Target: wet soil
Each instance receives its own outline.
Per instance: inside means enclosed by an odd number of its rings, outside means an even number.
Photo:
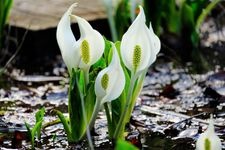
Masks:
[[[225,96],[225,72],[222,68],[218,67],[213,71],[208,72],[204,74],[192,74],[186,69],[175,65],[171,62],[166,62],[160,58],[149,70],[145,80],[143,89],[138,99],[129,125],[127,125],[127,134],[126,139],[141,149],[160,150],[166,149],[181,150],[188,150],[195,149],[195,143],[200,133],[204,132],[207,127],[207,120],[210,114],[214,114],[216,131],[223,143],[223,148],[225,148]],[[57,66],[53,70],[44,73],[40,76],[35,74],[31,75],[27,75],[25,71],[13,69],[1,78],[0,101],[0,149],[10,149],[14,148],[21,149],[29,149],[31,146],[26,134],[26,129],[24,123],[26,122],[32,125],[35,123],[35,112],[40,108],[44,106],[46,110],[46,114],[44,118],[44,124],[57,119],[57,118],[52,112],[53,109],[58,109],[68,116],[67,109],[68,102],[67,98],[68,80],[65,65]],[[43,129],[41,140],[36,140],[36,149],[87,149],[88,145],[86,140],[75,144],[69,145],[67,141],[65,133],[61,124],[57,124]],[[95,130],[92,134],[94,144],[96,149],[113,149],[112,141],[109,140],[107,133],[106,118],[103,110],[99,115],[95,125]]]

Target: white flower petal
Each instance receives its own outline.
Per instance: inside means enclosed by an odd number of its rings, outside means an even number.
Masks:
[[[79,67],[82,68],[87,68],[87,67],[92,65],[98,61],[102,55],[104,51],[105,45],[104,39],[100,33],[92,28],[90,24],[84,19],[80,17],[76,16],[72,16],[75,17],[77,21],[79,26],[80,32],[81,35],[79,41],[78,39],[79,51],[80,51],[81,43],[85,40],[86,40],[89,46],[89,55],[90,59],[88,63],[85,62],[80,59]],[[81,56],[81,52],[80,54],[80,58]]]
[[[64,14],[58,24],[57,29],[56,35],[58,44],[61,51],[62,56],[65,63],[66,64],[69,71],[70,73],[72,69],[73,68],[77,68],[77,65],[79,61],[79,56],[77,55],[76,40],[73,34],[70,26],[71,24],[71,20],[70,16],[74,7],[78,6],[76,5],[78,4],[74,3],[69,8]]]
[[[121,43],[121,56],[124,63],[127,68],[132,71],[136,70],[136,72],[142,71],[143,70],[149,67],[149,60],[152,54],[153,56],[154,54],[152,51],[152,47],[150,41],[151,41],[149,33],[150,33],[148,28],[145,23],[145,17],[143,8],[140,5],[140,12],[132,24],[129,28],[127,32],[123,35]],[[140,55],[138,66],[136,68],[134,61],[134,50],[136,45],[140,46],[141,50]]]
[[[114,100],[120,96],[125,86],[125,76],[122,68],[120,64],[120,59],[117,51],[114,45],[115,44],[112,44],[113,54],[113,58],[109,66],[109,69],[108,74],[110,78],[109,83],[109,85],[107,91],[108,95],[104,97],[104,99],[103,103],[106,102],[108,102]]]
[[[160,40],[156,34],[154,32],[151,24],[150,22],[149,29],[150,39],[150,43],[152,43],[151,46],[152,46],[152,50],[153,54],[152,54],[150,59],[149,60],[149,65],[151,65],[156,59],[156,57],[159,52],[161,48],[161,44]]]
[[[101,73],[100,71],[95,81],[95,93],[97,97],[101,99],[106,95],[106,91],[102,86],[101,81],[103,77],[103,75],[105,75],[108,71],[110,69],[106,68],[102,70],[101,69]]]
[[[112,60],[108,67],[102,70],[98,75],[95,82],[95,90],[96,96],[102,100],[101,102],[103,105],[103,103],[111,101],[119,97],[121,94],[124,88],[125,84],[125,76],[122,68],[120,64],[120,60],[116,49],[113,43],[112,42],[113,56]],[[108,78],[107,82],[107,86],[104,88],[102,84],[102,79],[104,75],[106,75],[107,73]]]
[[[94,30],[88,22],[84,19],[78,16],[74,15],[71,16],[76,19],[80,30],[80,37],[81,39],[85,37],[91,33],[92,33],[93,29]]]
[[[215,134],[214,125],[212,117],[211,117],[208,128],[207,129],[204,133],[201,134],[196,143],[196,150],[205,150],[206,144],[207,141],[208,143],[208,147],[209,145],[210,150],[221,150],[222,148],[221,142],[219,137]]]
[[[149,29],[152,36],[153,41],[153,45],[154,49],[152,50],[156,53],[154,54],[158,54],[161,48],[161,43],[157,35],[154,33],[151,23],[150,22]]]

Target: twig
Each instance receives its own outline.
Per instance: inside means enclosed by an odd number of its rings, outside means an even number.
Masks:
[[[180,121],[172,124],[167,127],[168,128],[170,128],[174,126],[182,123],[183,122],[185,122],[199,116],[207,114],[208,113],[202,112],[204,113],[201,113],[191,116],[188,118]]]
[[[190,119],[192,120],[203,124],[207,124],[209,123],[205,120],[197,118],[194,118],[197,116],[190,116],[174,112],[170,111],[156,109],[148,106],[143,106],[141,107],[141,111],[143,111],[145,113],[149,114],[153,114],[161,116],[165,116],[166,115],[178,117],[183,119],[185,119],[179,122],[182,122]],[[214,125],[219,127],[223,127],[225,126],[217,123],[214,123]],[[200,114],[196,115],[199,116],[199,115]]]
[[[55,119],[57,120],[54,120],[50,122],[45,123],[42,127],[44,129],[51,126],[61,123],[61,120],[59,119]],[[69,120],[68,117],[67,119]]]
[[[0,71],[4,72],[4,71],[8,66],[11,62],[16,56],[19,52],[20,51],[23,44],[25,40],[26,36],[28,32],[28,30],[26,30],[22,38],[22,40],[20,44],[16,50],[16,51],[10,58],[6,63],[2,70]]]

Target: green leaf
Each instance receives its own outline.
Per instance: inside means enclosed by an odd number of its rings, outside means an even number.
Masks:
[[[71,129],[67,120],[63,114],[59,111],[58,110],[54,110],[54,111],[61,121],[63,125],[65,131],[67,135],[67,136],[69,143],[72,139],[71,133]]]
[[[108,66],[110,62],[109,58],[110,56],[109,57],[111,48],[111,43],[110,42],[112,41],[107,41],[109,40],[105,39],[105,43],[104,56],[105,62],[107,66]],[[112,54],[111,53],[111,55],[112,55]]]
[[[87,94],[85,98],[85,106],[87,118],[87,122],[89,122],[93,112],[95,104],[96,96],[94,90],[94,82],[90,82],[89,87],[90,85],[90,87],[87,92]]]
[[[36,125],[38,122],[42,122],[44,117],[45,112],[45,108],[44,107],[40,109],[35,115],[36,121]],[[41,137],[41,129],[42,123],[37,130],[37,135],[39,140]]]
[[[103,55],[94,65],[92,65],[90,70],[89,77],[90,81],[93,81],[94,82],[99,72],[103,69],[109,64],[108,59],[109,52],[111,48],[111,44],[110,41],[108,41],[105,37],[104,39],[105,43],[105,47]]]
[[[82,114],[81,99],[78,87],[79,86],[79,82],[77,85],[76,78],[79,78],[79,72],[75,72],[73,69],[72,74],[72,75],[70,79],[69,96],[68,106],[70,118],[71,133],[72,139],[78,141],[80,136],[81,123],[82,119]]]
[[[28,134],[28,138],[30,139],[32,147],[33,150],[34,148],[34,144],[35,136],[38,130],[41,128],[42,124],[42,120],[38,122],[37,122],[32,129],[31,129],[30,125],[25,122],[25,125],[28,131],[27,134]]]
[[[101,68],[102,69],[106,67],[106,63],[104,58],[101,57],[95,64],[91,66],[91,71],[97,68]]]
[[[96,68],[92,69],[92,70],[89,74],[89,80],[90,82],[94,82],[98,74],[103,68]],[[105,67],[104,66],[104,68],[105,68]]]
[[[73,82],[75,82],[76,85],[77,83],[77,87],[78,85],[80,89],[82,94],[85,95],[86,93],[86,88],[85,84],[86,86],[85,79],[85,74],[83,70],[77,70],[77,74],[76,78],[78,78],[78,80]]]
[[[117,142],[115,150],[137,150],[139,149],[130,143],[126,141],[122,140],[119,139]]]
[[[117,8],[115,15],[115,20],[116,26],[118,37],[118,39],[121,39],[123,34],[124,34],[130,25],[131,22],[130,17],[130,9],[129,0],[122,0],[121,2],[120,0],[119,6]]]
[[[186,3],[184,3],[181,9],[181,13],[182,27],[183,34],[187,35],[184,38],[187,43],[190,43],[192,49],[197,47],[199,43],[199,36],[196,31],[194,17],[194,12],[192,8]]]
[[[214,0],[210,2],[205,8],[206,9],[203,9],[199,15],[199,16],[196,17],[196,30],[198,31],[202,23],[206,17],[212,10],[214,8],[215,8],[216,5],[222,1],[223,0]]]
[[[209,0],[186,0],[186,3],[192,8],[194,16],[194,20],[196,21],[198,17],[202,12],[205,7],[206,7],[209,2]]]
[[[31,133],[32,137],[36,137],[35,136],[39,129],[41,129],[42,124],[43,120],[42,120],[38,122],[37,122],[32,129]]]
[[[108,53],[108,57],[107,59],[108,65],[109,65],[112,59],[113,51],[111,47]]]
[[[27,129],[28,138],[30,139],[32,147],[33,150],[34,148],[34,140],[37,133],[37,136],[40,140],[41,136],[41,131],[43,119],[45,113],[45,109],[43,108],[41,108],[38,112],[37,111],[35,115],[36,121],[36,122],[33,128],[31,129],[30,125],[25,122],[25,125]]]
[[[3,19],[4,21],[4,23],[6,23],[9,13],[10,10],[12,6],[13,1],[11,0],[5,0],[4,3],[4,7],[5,11]]]
[[[188,28],[191,30],[195,29],[194,16],[193,10],[192,9],[188,4],[184,3],[182,7],[181,16],[183,26],[187,26],[185,27]]]
[[[25,124],[27,131],[28,138],[31,139],[32,137],[32,133],[30,125],[26,122],[25,123]]]
[[[116,42],[115,45],[118,51],[118,53],[120,57],[121,61],[121,65],[124,71],[126,80],[124,81],[126,81],[125,86],[125,88],[122,93],[118,99],[111,102],[111,116],[112,114],[111,119],[112,117],[111,123],[112,125],[110,130],[114,131],[115,130],[117,126],[121,115],[124,110],[126,102],[126,95],[128,91],[129,87],[130,79],[130,74],[129,70],[127,70],[124,64],[123,64],[120,52],[120,42]],[[113,135],[110,135],[111,139]]]
[[[83,98],[85,95],[82,90],[82,89],[84,86],[81,81],[83,79],[81,76],[81,71],[77,70],[77,71],[72,70],[72,75],[70,79],[69,96],[68,107],[70,122],[71,134],[73,142],[76,142],[80,140],[84,135],[86,130],[86,126],[82,109],[82,104],[81,102]]]
[[[167,5],[171,5],[171,3],[166,0],[144,0],[144,8],[145,12],[146,20],[147,25],[149,25],[150,20],[152,25],[152,26],[156,34],[158,35],[160,34],[160,30],[162,27],[162,22],[167,12],[168,15],[169,13],[170,12],[165,9],[165,2]],[[166,13],[163,12],[167,11],[166,12]]]

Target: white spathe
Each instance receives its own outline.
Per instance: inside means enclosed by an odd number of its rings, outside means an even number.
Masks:
[[[152,29],[151,24],[149,29],[146,25],[146,20],[143,8],[139,6],[140,11],[138,15],[125,34],[123,35],[121,43],[121,56],[124,63],[127,68],[135,73],[141,72],[147,69],[155,60],[158,53],[160,49],[160,42],[159,38],[155,35]]]
[[[86,68],[92,65],[98,61],[101,57],[104,52],[105,44],[104,39],[100,33],[92,28],[90,24],[84,19],[80,17],[76,16],[72,16],[77,20],[79,26],[80,32],[81,35],[79,40],[77,41],[77,45],[79,45],[79,47],[84,40],[85,40],[88,42],[90,50],[89,52],[90,58],[89,62],[87,63],[84,62],[82,58],[80,62],[79,63],[79,68]],[[81,54],[80,52],[80,56],[81,58]],[[80,51],[80,46],[79,49]]]
[[[211,116],[209,123],[209,125],[206,131],[200,135],[196,143],[196,150],[221,150],[222,148],[221,142],[219,137],[217,136],[215,132],[213,119]]]
[[[84,19],[80,17],[71,14],[74,7],[78,6],[76,5],[78,4],[74,3],[69,8],[62,17],[58,24],[57,29],[57,41],[64,61],[70,73],[72,69],[72,68],[77,69],[77,68],[86,69],[90,67],[92,65],[99,60],[103,53],[104,52],[105,44],[104,40],[100,33],[93,29],[89,23]],[[71,18],[75,18],[78,24],[80,31],[80,39],[76,40],[71,29]]]
[[[95,84],[95,90],[96,96],[98,100],[101,100],[101,104],[114,100],[120,96],[125,86],[125,76],[122,67],[120,63],[120,59],[118,53],[114,44],[112,43],[111,42],[112,47],[113,55],[112,59],[108,67],[107,67],[101,71],[99,73],[96,79]]]
[[[64,14],[58,24],[56,34],[57,41],[62,55],[62,57],[70,73],[72,69],[73,68],[77,68],[79,60],[79,58],[76,51],[76,40],[73,34],[70,26],[71,22],[71,18],[70,15],[72,12],[73,8],[77,6],[77,3],[73,3],[69,8]]]
[[[152,54],[150,60],[149,64],[151,65],[156,59],[156,57],[159,52],[161,48],[161,44],[160,40],[156,34],[154,32],[151,24],[150,22],[149,28],[149,32],[151,33],[149,33],[151,36],[150,40],[151,39],[152,46],[152,50],[153,56]]]

